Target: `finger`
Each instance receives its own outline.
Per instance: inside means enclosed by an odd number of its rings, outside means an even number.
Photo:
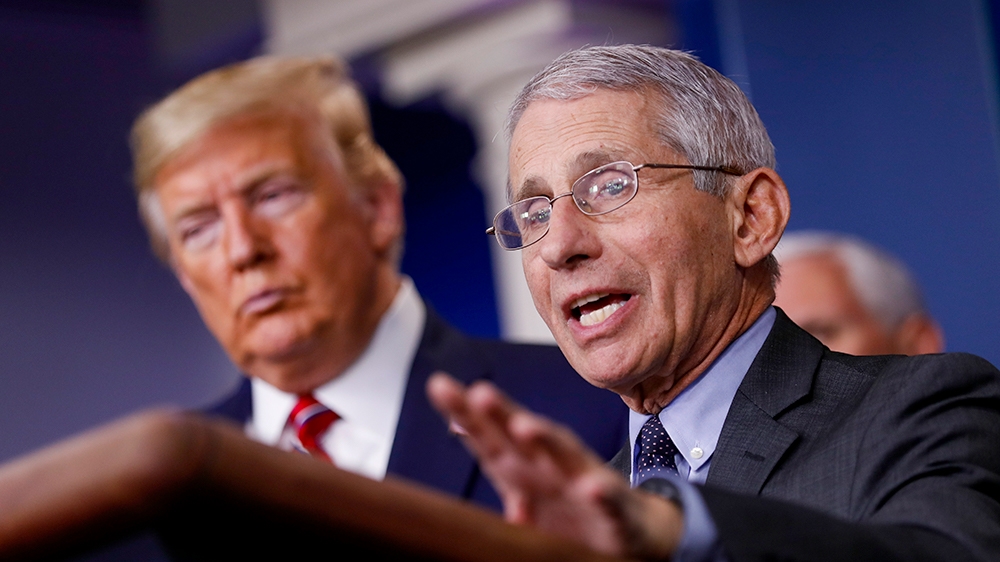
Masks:
[[[428,380],[427,387],[428,397],[436,409],[451,423],[460,427],[463,440],[476,456],[483,460],[488,460],[515,449],[508,432],[507,425],[509,413],[515,406],[492,384],[481,382],[466,388],[459,382],[444,373],[436,373]]]
[[[466,434],[482,425],[484,418],[490,417],[482,411],[491,406],[482,404],[483,389],[474,391],[464,386],[461,382],[442,372],[435,372],[428,380],[426,387],[427,394],[433,406],[451,423],[461,426]],[[473,396],[478,394],[479,398],[474,400]]]
[[[570,429],[547,418],[524,408],[509,398],[500,390],[490,383],[478,382],[467,389],[467,402],[474,418],[482,416],[483,425],[476,427],[476,431],[482,431],[479,437],[485,440],[482,444],[491,446],[490,455],[513,448],[522,459],[535,461],[544,456],[546,462],[553,465],[566,476],[572,476],[604,463],[580,441]]]
[[[513,414],[519,411],[526,411],[503,393],[498,387],[488,381],[478,381],[467,387],[467,399],[470,410],[481,417],[480,421],[492,425],[500,426],[506,429]]]
[[[532,523],[531,512],[529,508],[529,503],[524,495],[515,490],[504,495],[504,519],[511,523],[524,525]]]
[[[521,451],[523,455],[530,456],[545,455],[562,472],[569,478],[585,471],[604,464],[569,428],[547,418],[523,409],[509,414],[508,426],[510,437]]]
[[[513,414],[524,410],[509,398],[493,384],[485,381],[478,381],[469,386],[466,391],[467,416],[463,419],[469,424],[466,428],[477,441],[478,450],[487,457],[494,458],[504,455],[517,455],[518,451],[510,433],[510,419]]]
[[[431,375],[425,386],[426,393],[432,405],[448,422],[455,416],[461,416],[466,408],[465,399],[465,388],[456,380],[444,372],[436,372]]]
[[[448,424],[449,431],[460,436],[468,435],[466,430],[458,420],[462,416],[461,412],[465,410],[464,388],[460,383],[444,372],[433,373],[428,380],[425,387],[426,393],[431,404],[445,420]]]

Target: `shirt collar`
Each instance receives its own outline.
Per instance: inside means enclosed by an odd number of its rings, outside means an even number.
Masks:
[[[732,342],[702,375],[686,388],[659,413],[660,420],[693,472],[709,461],[717,445],[726,416],[740,384],[772,328],[776,315],[773,307],[769,307],[742,335]],[[630,451],[642,426],[650,416],[630,411],[629,422]]]
[[[314,391],[315,398],[339,414],[342,419],[391,444],[400,412],[410,368],[422,334],[426,310],[410,278],[403,276],[401,285],[390,307],[381,319],[371,341],[360,357],[341,374]],[[279,390],[261,379],[252,378],[253,417],[250,430],[256,439],[269,444],[276,444],[280,438],[289,414],[297,400],[297,395]]]

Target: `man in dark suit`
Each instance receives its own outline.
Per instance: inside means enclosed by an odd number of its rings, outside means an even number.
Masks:
[[[496,507],[500,502],[466,450],[440,423],[423,392],[426,380],[434,369],[447,369],[468,382],[488,378],[517,397],[581,430],[590,444],[610,457],[623,439],[626,424],[616,397],[581,382],[555,346],[518,345],[469,338],[448,325],[421,299],[411,280],[398,271],[403,232],[402,181],[399,171],[373,139],[365,101],[341,62],[333,59],[263,57],[207,73],[195,79],[144,112],[134,125],[132,137],[136,193],[154,251],[174,272],[214,336],[247,377],[236,393],[211,410],[243,424],[248,434],[262,442],[315,455],[348,470],[380,480],[391,473]]]
[[[505,249],[519,249],[534,303],[572,365],[589,383],[618,392],[630,409],[629,444],[607,465],[567,429],[517,404],[489,384],[462,385],[442,374],[430,378],[427,392],[444,417],[465,429],[465,439],[500,492],[508,520],[544,528],[612,554],[654,560],[1000,560],[1000,372],[983,359],[966,354],[856,357],[830,351],[772,306],[778,269],[771,254],[788,223],[789,193],[775,169],[774,149],[756,111],[735,84],[686,53],[646,46],[588,47],[563,55],[531,80],[514,102],[508,121],[511,206],[498,214],[490,231]]]

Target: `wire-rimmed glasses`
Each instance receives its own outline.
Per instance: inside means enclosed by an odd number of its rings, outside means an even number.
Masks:
[[[493,224],[485,233],[495,236],[501,247],[507,250],[517,250],[533,244],[547,234],[553,202],[569,195],[581,212],[590,217],[609,213],[623,206],[633,199],[637,192],[638,184],[637,171],[643,168],[685,169],[720,172],[731,175],[743,175],[732,167],[649,163],[634,165],[626,161],[619,161],[604,165],[588,172],[574,182],[570,191],[551,198],[543,195],[527,198],[516,202],[500,211],[494,219]]]

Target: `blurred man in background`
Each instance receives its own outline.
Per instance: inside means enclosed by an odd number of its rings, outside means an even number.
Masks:
[[[833,350],[856,355],[939,353],[944,350],[944,340],[941,329],[925,308],[919,288],[904,264],[896,258],[858,238],[831,232],[802,231],[785,233],[775,251],[781,270],[774,304],[782,309],[795,322]]]
[[[489,379],[524,401],[572,426],[608,458],[623,440],[625,420],[617,397],[581,382],[555,346],[518,345],[473,339],[451,327],[423,302],[411,280],[398,271],[403,243],[403,177],[373,138],[366,103],[342,62],[332,59],[261,57],[204,74],[174,92],[139,116],[133,130],[134,179],[140,212],[156,254],[170,267],[214,336],[247,378],[236,392],[213,410],[242,424],[249,435],[265,443],[308,453],[348,470],[379,480],[391,473],[496,507],[499,501],[467,452],[439,423],[423,392],[425,381],[434,369],[445,369],[468,381]],[[462,235],[449,230],[447,217],[441,217],[441,236]]]

